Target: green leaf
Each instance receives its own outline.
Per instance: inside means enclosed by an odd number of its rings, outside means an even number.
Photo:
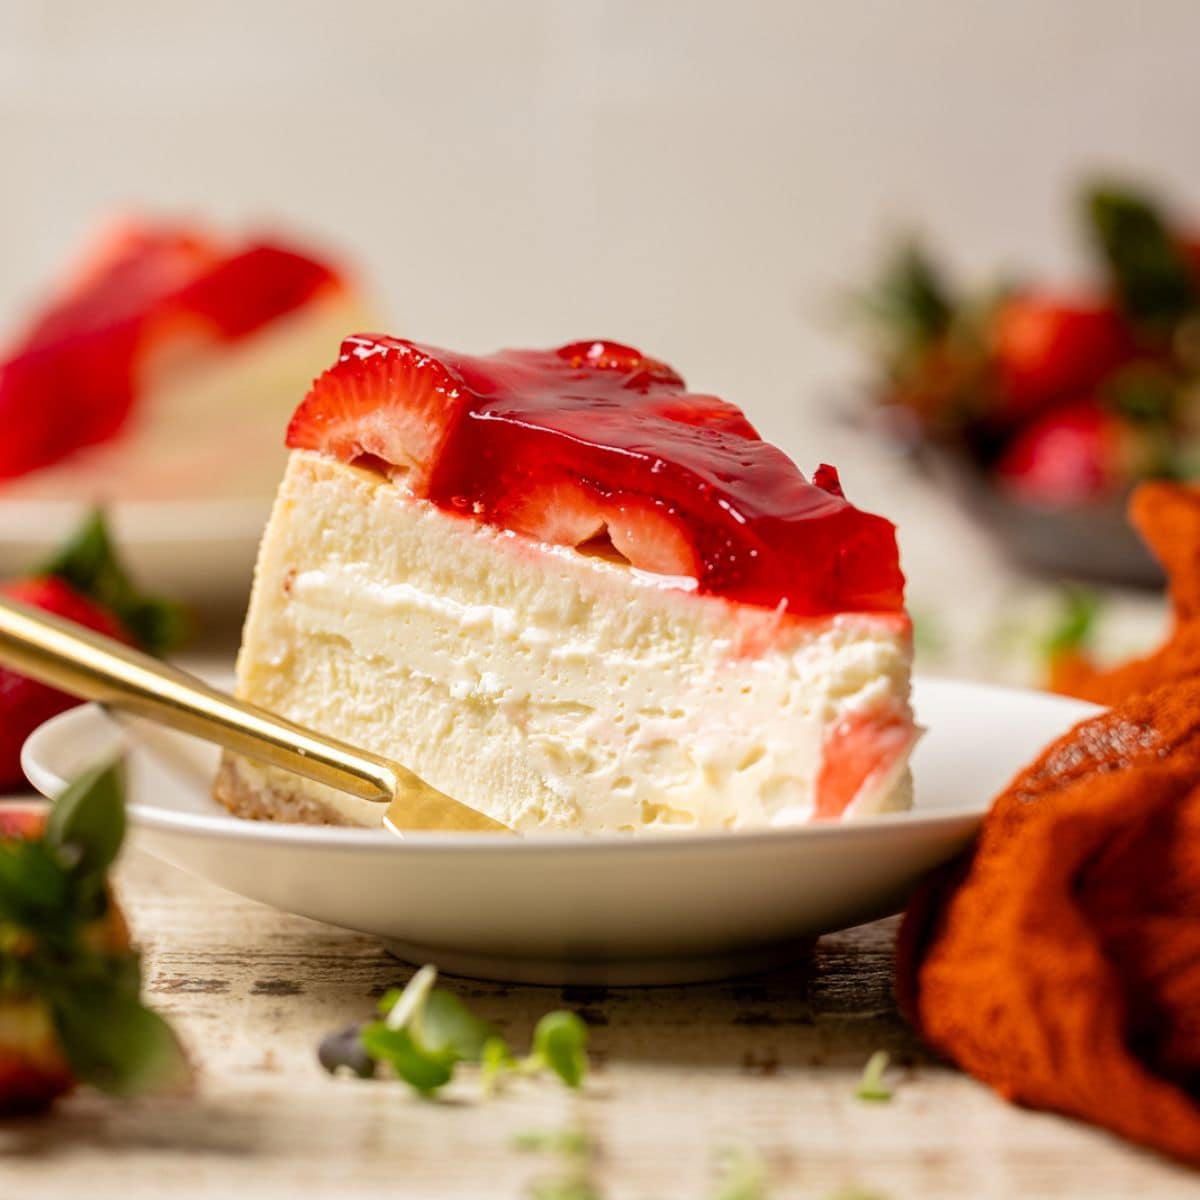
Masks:
[[[124,838],[126,825],[123,770],[119,760],[92,767],[75,778],[55,801],[49,815],[44,836],[48,845],[58,851],[79,877],[101,877],[115,860]]]
[[[896,248],[874,288],[865,298],[868,310],[902,348],[915,349],[936,342],[948,332],[954,317],[955,307],[945,280],[927,252],[913,239]]]
[[[1115,186],[1099,185],[1089,190],[1085,199],[1092,236],[1107,263],[1115,293],[1128,319],[1151,332],[1162,334],[1197,307],[1197,286],[1187,258],[1150,197]]]
[[[369,1056],[390,1066],[395,1074],[423,1095],[431,1095],[450,1081],[458,1058],[451,1048],[435,1052],[418,1043],[408,1028],[390,1029],[382,1020],[365,1025],[361,1032],[362,1045]]]
[[[187,1061],[173,1032],[163,1019],[140,1003],[136,971],[131,988],[128,972],[121,972],[109,981],[58,989],[49,999],[58,1034],[73,1072],[83,1081],[109,1093],[127,1095],[183,1085],[190,1076]]]
[[[886,1102],[892,1100],[892,1091],[883,1078],[891,1058],[886,1051],[880,1050],[872,1054],[867,1062],[856,1091],[857,1099],[870,1102]]]
[[[179,645],[187,637],[190,622],[183,606],[163,598],[146,596],[138,591],[120,560],[110,536],[101,509],[95,509],[68,542],[48,561],[42,564],[39,573],[56,576],[115,615],[140,647],[158,656]]]
[[[1182,406],[1184,382],[1160,365],[1153,363],[1136,363],[1112,374],[1104,383],[1101,390],[1104,401],[1111,408],[1133,423],[1145,426],[1160,426],[1170,423]]]
[[[1062,612],[1056,623],[1043,641],[1042,652],[1044,658],[1050,660],[1085,647],[1090,640],[1102,608],[1101,598],[1095,591],[1079,586],[1069,586],[1062,589],[1061,600]]]
[[[424,1005],[414,1019],[412,1030],[422,1046],[434,1053],[452,1052],[458,1061],[480,1062],[485,1046],[498,1036],[494,1028],[488,1023],[474,1016],[456,996],[442,989],[434,989],[429,994]]]
[[[580,1087],[586,1075],[588,1065],[586,1051],[588,1028],[577,1014],[563,1009],[546,1014],[541,1018],[535,1028],[533,1040],[533,1053],[546,1067],[555,1072],[566,1085],[572,1088]]]
[[[66,915],[71,892],[69,877],[55,854],[41,841],[0,839],[0,920],[24,926],[43,926],[51,915]]]

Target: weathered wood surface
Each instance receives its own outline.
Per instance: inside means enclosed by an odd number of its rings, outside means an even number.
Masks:
[[[0,1199],[80,1196],[93,1200],[242,1195],[268,1200],[305,1196],[521,1198],[534,1180],[557,1171],[555,1159],[517,1151],[512,1139],[523,1132],[582,1124],[599,1143],[595,1176],[601,1195],[618,1200],[700,1200],[711,1195],[713,1151],[733,1143],[758,1150],[772,1177],[770,1196],[823,1199],[855,1186],[888,1198],[1196,1196],[1200,1178],[1077,1124],[1007,1106],[969,1079],[932,1061],[903,1024],[891,996],[892,921],[824,939],[809,960],[768,976],[711,986],[641,990],[529,988],[451,981],[467,1002],[523,1044],[537,1015],[563,1004],[577,1008],[592,1025],[595,1072],[585,1095],[577,1098],[555,1083],[529,1081],[485,1102],[467,1079],[442,1103],[416,1101],[403,1087],[329,1078],[317,1065],[313,1051],[321,1034],[369,1011],[375,997],[409,973],[370,939],[281,914],[211,887],[134,853],[121,870],[122,895],[147,957],[150,998],[178,1025],[201,1073],[195,1097],[122,1104],[85,1094],[71,1099],[51,1118],[0,1125]],[[883,1047],[898,1064],[892,1102],[872,1105],[855,1098],[855,1086],[868,1054]]]

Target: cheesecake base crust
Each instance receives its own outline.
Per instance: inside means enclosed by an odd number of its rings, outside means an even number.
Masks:
[[[300,791],[281,788],[273,784],[258,786],[250,783],[241,775],[236,758],[225,754],[213,785],[213,797],[234,816],[248,819],[288,823],[335,825],[347,825],[347,821],[332,807]]]

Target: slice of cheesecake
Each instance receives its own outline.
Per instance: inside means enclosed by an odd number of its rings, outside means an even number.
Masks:
[[[327,362],[346,331],[364,321],[364,306],[355,287],[336,268],[307,252],[272,239],[228,244],[190,226],[126,222],[102,234],[83,262],[0,357],[0,418],[8,434],[0,447],[0,499],[131,500],[270,496],[284,467],[277,429]]]
[[[297,721],[400,760],[435,786],[519,830],[732,829],[867,814],[909,805],[908,757],[916,735],[909,704],[911,640],[893,526],[850,505],[828,466],[808,481],[778,449],[762,441],[737,407],[689,392],[673,370],[624,346],[602,342],[473,358],[378,335],[347,338],[338,362],[315,383],[289,426],[290,462],[262,545],[238,668],[238,695]],[[234,813],[252,817],[377,825],[381,809],[274,769],[227,756],[215,792]]]

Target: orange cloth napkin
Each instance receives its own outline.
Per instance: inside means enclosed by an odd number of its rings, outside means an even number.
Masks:
[[[1051,746],[997,798],[974,853],[930,880],[910,905],[901,930],[896,977],[902,1003],[915,1027],[936,1049],[1010,1100],[1082,1118],[1168,1154],[1200,1165],[1200,785],[1200,678],[1145,694],[1079,726]]]
[[[1129,695],[1145,692],[1170,681],[1200,677],[1200,488],[1177,484],[1156,482],[1141,485],[1133,494],[1129,510],[1130,520],[1169,576],[1168,594],[1173,616],[1172,627],[1162,646],[1151,654],[1105,671],[1077,652],[1066,652],[1050,664],[1049,686],[1052,690],[1105,704],[1118,703]]]

